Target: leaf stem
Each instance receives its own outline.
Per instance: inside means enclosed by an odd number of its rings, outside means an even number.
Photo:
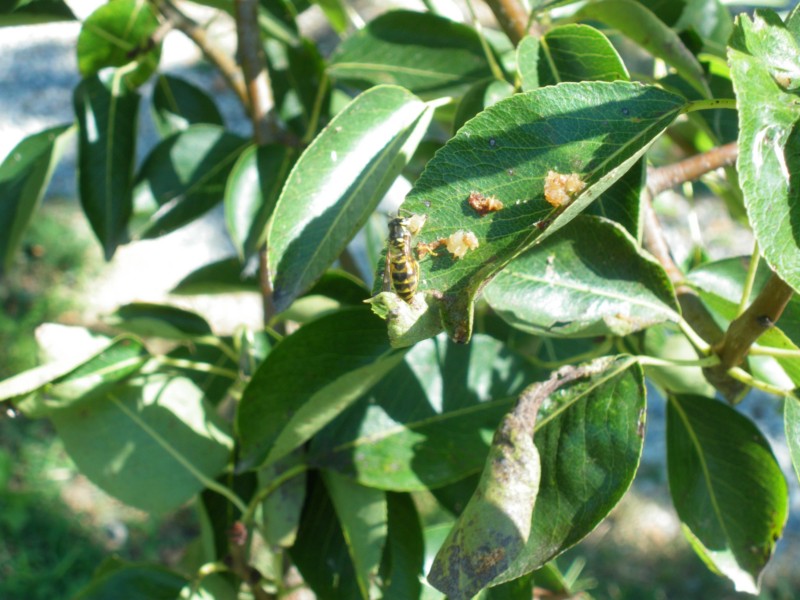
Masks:
[[[728,374],[733,378],[749,386],[771,394],[794,399],[800,401],[800,399],[797,395],[794,390],[785,389],[756,379],[750,374],[738,367],[728,369]]]
[[[249,504],[243,512],[241,519],[244,524],[251,524],[257,509],[261,502],[274,492],[289,480],[307,471],[310,467],[305,463],[301,463],[290,468],[276,476],[268,485],[262,488],[254,495]]]
[[[666,359],[645,355],[640,355],[634,357],[641,365],[646,366],[675,367],[705,367],[714,366],[719,364],[719,358],[715,355],[708,356],[704,358],[699,358],[695,360]]]
[[[754,245],[746,277],[743,288],[742,295],[737,310],[737,317],[742,315],[745,311],[746,307],[750,300],[759,263],[760,255],[758,242],[754,240]]]
[[[237,363],[239,362],[239,356],[234,349],[219,338],[212,335],[210,336],[203,336],[195,339],[195,343],[211,346],[219,350],[227,356],[232,362]]]
[[[173,367],[207,373],[224,377],[231,379],[235,381],[239,378],[239,373],[230,369],[215,366],[210,364],[183,359],[178,359],[165,356],[159,356],[155,358],[159,363]]]
[[[472,0],[467,0],[466,3],[471,17],[473,26],[477,32],[483,50],[488,63],[495,79],[505,81],[505,77],[502,70],[496,60],[493,52],[485,37],[484,31],[482,25],[478,19],[473,7]]]
[[[768,356],[776,358],[795,358],[800,359],[800,350],[796,349],[782,348],[776,348],[758,345],[759,344],[754,344],[749,351],[749,355],[755,355]]]
[[[703,110],[728,109],[737,110],[737,103],[736,99],[723,99],[711,98],[692,101],[689,102],[682,112],[685,114]]]
[[[678,323],[679,327],[684,335],[688,338],[691,344],[700,352],[704,354],[710,353],[711,347],[692,327],[684,318],[681,318]]]

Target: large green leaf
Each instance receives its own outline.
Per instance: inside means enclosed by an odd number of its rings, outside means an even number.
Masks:
[[[67,5],[61,0],[7,0],[0,8],[0,27],[26,25],[44,23],[55,21],[62,21],[75,20],[75,16]]]
[[[16,145],[0,165],[0,274],[10,268],[16,251],[48,185],[53,168],[59,159],[65,142],[72,130],[71,125],[63,125],[29,136]]]
[[[18,408],[29,417],[41,417],[56,409],[67,407],[82,397],[127,377],[137,371],[147,359],[148,353],[140,341],[131,337],[123,336],[108,343],[104,348],[87,356],[71,356],[67,359],[58,360],[18,374],[0,383],[0,400],[16,400]],[[36,392],[46,391],[46,395],[42,396]]]
[[[125,76],[126,81],[135,87],[145,82],[157,67],[160,56],[160,46],[154,46],[151,37],[158,27],[159,23],[156,11],[151,4],[137,0],[115,0],[96,9],[83,23],[77,43],[78,67],[84,77],[92,76],[107,67],[121,67],[135,60],[139,66]]]
[[[617,30],[641,46],[655,57],[660,58],[670,65],[699,92],[705,96],[711,96],[703,69],[698,60],[686,46],[679,36],[654,14],[640,3],[633,0],[599,0],[587,4],[576,13],[575,19],[599,21]]]
[[[588,25],[568,24],[550,29],[539,41],[539,55],[536,61],[538,86],[545,86],[567,81],[602,81],[629,80],[628,72],[616,50],[602,33]],[[526,85],[523,81],[524,89],[533,89],[529,81]]]
[[[480,38],[474,29],[433,14],[404,11],[392,11],[384,14],[370,22],[367,26],[344,41],[333,54],[328,71],[334,78],[368,85],[395,84],[402,86],[425,98],[439,97],[449,95],[457,96],[479,81],[493,78]]]
[[[136,202],[156,209],[144,226],[141,238],[151,238],[166,234],[199,217],[223,199],[226,182],[236,160],[247,145],[246,140],[215,125],[200,124],[194,125],[160,142],[146,158],[137,176],[136,191]]]
[[[300,448],[258,472],[258,480],[261,488],[272,486],[275,480],[283,480],[282,484],[271,492],[261,504],[261,528],[266,542],[273,546],[287,548],[292,546],[295,542],[307,489],[307,478],[305,470],[285,480],[286,473],[300,468],[305,463],[305,448]]]
[[[114,564],[103,564],[93,579],[71,599],[74,600],[105,600],[112,597],[116,600],[167,599],[177,598],[187,581],[185,577],[160,565],[125,563],[114,559]]]
[[[108,493],[128,504],[150,512],[164,513],[175,509],[202,489],[225,468],[231,454],[232,442],[225,425],[204,400],[202,391],[189,380],[177,377],[154,376],[139,385],[123,384],[108,393],[76,406],[53,413],[51,418],[68,453],[83,474]]]
[[[800,290],[800,196],[796,178],[800,168],[800,132],[796,127],[800,114],[796,93],[800,83],[800,49],[797,41],[773,11],[761,10],[755,13],[752,20],[744,14],[738,17],[728,53],[740,118],[738,170],[748,216],[763,255],[772,268],[795,290]]]
[[[151,336],[172,339],[189,339],[212,334],[209,324],[199,315],[187,310],[172,306],[152,303],[136,302],[119,307],[111,317],[110,322],[118,328],[146,337]]]
[[[331,471],[323,471],[322,476],[342,530],[349,554],[353,564],[361,596],[366,600],[376,596],[377,589],[376,577],[387,537],[388,510],[385,492],[365,487]]]
[[[313,591],[318,600],[355,600],[361,597],[354,569],[340,525],[329,495],[320,477],[313,477],[310,482],[309,493],[295,544],[289,551],[293,562],[301,573],[304,581]]]
[[[106,259],[110,260],[119,244],[125,242],[127,225],[132,211],[132,188],[138,118],[139,95],[128,89],[122,80],[122,76],[118,71],[106,70],[96,75],[86,78],[74,90],[74,105],[79,127],[78,160],[78,174],[80,198],[85,213],[103,248]]]
[[[156,127],[161,136],[165,137],[183,130],[194,124],[205,123],[224,126],[223,119],[212,98],[199,88],[182,79],[169,75],[160,75],[156,81],[153,94],[152,107],[153,116]]]
[[[383,195],[408,161],[426,128],[432,113],[422,101],[400,87],[381,86],[366,91],[350,103],[326,128],[304,152],[295,165],[278,200],[268,228],[268,262],[274,286],[274,298],[277,309],[283,310],[297,297],[311,286],[343,251],[347,244],[364,224]]]
[[[420,597],[423,560],[424,556],[424,544],[420,521],[411,494],[386,493],[388,513],[388,536],[381,571],[383,583],[383,599],[388,600],[403,600]]]
[[[428,581],[454,600],[467,600],[506,570],[525,546],[530,532],[531,520],[540,480],[540,459],[532,435],[538,404],[526,415],[517,414],[516,409],[504,417],[497,429],[477,488],[438,553],[428,575]]]
[[[469,345],[455,345],[442,336],[417,344],[409,351],[403,362],[390,373],[368,394],[313,439],[308,460],[314,465],[331,468],[353,477],[362,484],[384,489],[409,491],[435,488],[480,472],[484,464],[492,432],[513,401],[513,395],[535,377],[536,371],[498,341],[478,334]]]
[[[761,572],[767,563],[783,530],[788,514],[788,493],[786,481],[765,437],[749,419],[724,403],[704,397],[687,395],[670,398],[667,413],[667,452],[670,489],[674,504],[691,545],[704,561],[731,579],[738,591],[757,594]]]
[[[668,277],[659,263],[640,252],[637,244],[621,226],[595,217],[581,216],[570,223],[556,234],[512,261],[486,288],[485,296],[490,305],[509,323],[522,330],[542,335],[591,337],[601,335],[627,335],[663,321],[679,321],[679,309]]]
[[[402,359],[404,353],[390,349],[383,324],[364,307],[357,307],[327,315],[302,327],[275,347],[253,376],[242,396],[237,415],[237,429],[241,442],[241,455],[245,466],[254,467],[278,459],[309,439],[350,404],[365,393]]]
[[[620,500],[629,487],[637,470],[643,445],[645,410],[645,389],[642,369],[633,359],[625,357],[599,359],[585,366],[593,375],[561,389],[548,400],[540,411],[535,430],[534,440],[541,459],[541,478],[527,543],[510,567],[496,579],[495,583],[509,581],[537,569],[582,539],[603,519]]]
[[[472,232],[480,245],[458,260],[443,250],[420,261],[421,278],[420,291],[428,293],[428,301],[439,303],[447,332],[458,342],[470,339],[473,303],[482,286],[514,257],[565,224],[610,187],[633,165],[658,135],[684,109],[684,99],[651,86],[622,82],[594,82],[586,83],[566,83],[516,95],[497,103],[467,123],[432,159],[402,206],[405,211],[429,217],[417,241],[430,244],[461,231]],[[544,199],[544,182],[549,171],[576,175],[587,187],[569,206],[555,209]],[[468,199],[472,191],[495,196],[505,205],[503,209],[483,217],[469,208]]]
[[[795,398],[786,398],[784,409],[784,423],[786,439],[792,461],[796,474],[800,480],[800,404]]]
[[[251,146],[240,155],[229,176],[225,190],[225,215],[228,231],[240,257],[244,258],[253,255],[264,242],[266,224],[273,211],[296,155],[293,149],[283,145],[273,144],[264,146]]]
[[[245,272],[245,266],[237,257],[230,257],[200,267],[182,279],[169,293],[183,295],[230,293],[241,292],[260,292],[258,274]]]

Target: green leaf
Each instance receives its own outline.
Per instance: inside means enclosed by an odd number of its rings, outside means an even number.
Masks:
[[[49,129],[27,137],[16,145],[0,165],[0,274],[10,269],[16,252],[49,183],[53,168],[61,156],[64,145],[73,130],[69,124]]]
[[[295,544],[289,551],[292,560],[315,595],[318,600],[354,600],[361,597],[352,562],[348,553],[345,540],[330,498],[320,477],[312,477],[309,487],[309,493]]]
[[[538,69],[538,86],[545,86],[567,81],[577,82],[584,81],[604,81],[629,80],[628,72],[616,50],[602,33],[590,26],[574,24],[567,24],[550,29],[539,41],[539,56],[535,63]],[[528,58],[529,65],[533,62]],[[530,74],[527,79],[532,80]]]
[[[667,412],[667,449],[669,484],[673,502],[692,546],[704,561],[732,580],[738,592],[757,594],[761,572],[771,556],[788,517],[788,493],[786,481],[766,439],[750,420],[722,402],[698,396],[670,397]]]
[[[348,25],[347,10],[346,6],[342,0],[313,0],[314,4],[320,6],[332,27],[337,33],[342,34],[346,31]]]
[[[314,465],[333,469],[352,477],[364,485],[390,490],[413,491],[439,487],[482,471],[492,433],[524,384],[534,378],[537,371],[498,341],[485,335],[476,335],[470,345],[455,345],[442,336],[419,343],[410,350],[402,363],[390,373],[367,395],[317,435],[311,443],[309,462]]]
[[[624,82],[565,83],[517,95],[497,103],[467,123],[434,157],[401,207],[409,213],[427,215],[427,222],[417,241],[430,244],[460,231],[472,232],[480,245],[459,260],[440,249],[437,255],[420,260],[421,280],[419,290],[439,298],[446,331],[459,342],[470,339],[473,301],[481,288],[514,257],[568,222],[623,175],[682,110],[685,100],[654,87]],[[549,171],[575,175],[588,187],[565,208],[554,209],[544,200],[544,181]],[[471,192],[496,196],[506,207],[482,218],[467,205]]]
[[[404,11],[392,11],[383,14],[343,42],[332,56],[328,72],[335,79],[368,85],[395,84],[406,88],[426,99],[447,96],[459,96],[469,87],[483,80],[494,79],[479,37],[474,29],[433,14]]]
[[[296,45],[299,41],[299,34],[293,9],[290,2],[282,0],[258,0],[258,20],[259,28],[266,38],[272,38],[288,45]]]
[[[658,262],[639,251],[637,243],[622,227],[597,217],[581,216],[572,221],[553,236],[512,261],[485,289],[485,299],[510,324],[524,331],[542,335],[591,337],[605,335],[624,336],[664,321],[679,321],[679,310],[669,278]]]
[[[411,495],[390,492],[386,494],[388,513],[388,534],[384,556],[384,561],[381,566],[381,577],[383,581],[383,600],[403,600],[420,597],[422,572],[424,556],[424,543],[420,520]]]
[[[331,471],[323,471],[322,476],[342,530],[347,548],[353,564],[361,596],[366,600],[373,597],[377,591],[376,578],[387,534],[388,511],[386,497],[384,492],[362,486]]]
[[[497,429],[477,489],[437,554],[427,580],[454,600],[469,599],[507,569],[515,558],[524,548],[530,532],[531,520],[540,480],[540,458],[532,437],[534,422],[526,422],[515,410],[504,417]],[[530,417],[535,420],[535,412]]]
[[[70,9],[62,0],[9,0],[0,9],[0,27],[27,25],[45,23],[56,21],[69,21],[77,19]]]
[[[540,86],[538,73],[539,69],[538,64],[540,52],[539,43],[539,38],[530,35],[523,38],[518,45],[516,50],[517,54],[516,58],[517,68],[522,90],[526,92],[536,89]]]
[[[755,12],[753,19],[741,14],[737,19],[728,55],[739,109],[740,128],[738,141],[740,150],[737,163],[741,186],[749,219],[763,256],[780,277],[796,290],[800,290],[800,235],[797,230],[800,219],[800,198],[796,180],[800,155],[800,132],[796,127],[800,114],[795,92],[800,84],[800,49],[794,37],[772,11],[762,10]]]
[[[200,267],[182,279],[169,293],[183,295],[212,294],[246,292],[259,292],[260,288],[257,274],[245,274],[245,267],[237,257],[230,257]]]
[[[53,410],[66,406],[83,395],[124,378],[137,371],[147,359],[147,351],[139,340],[128,336],[122,336],[108,343],[105,347],[86,356],[72,356],[25,371],[0,382],[0,400],[18,400],[17,406],[30,418],[43,416]],[[49,396],[44,398],[28,396],[46,387]]]
[[[81,590],[71,600],[104,600],[111,598],[118,600],[140,600],[144,598],[158,599],[177,598],[187,581],[185,577],[175,572],[158,565],[127,563],[120,563],[99,573]]]
[[[307,477],[304,470],[286,480],[287,473],[292,473],[301,468],[305,461],[305,450],[300,448],[258,472],[259,488],[264,488],[273,485],[276,480],[282,481],[279,487],[271,492],[261,504],[261,529],[264,533],[266,541],[272,546],[288,548],[294,545],[296,538],[307,488]]]
[[[248,143],[245,139],[230,133],[217,125],[200,124],[189,127],[183,131],[163,140],[153,149],[145,160],[137,176],[136,187],[136,202],[158,207],[145,225],[140,237],[153,238],[173,231],[202,215],[223,199],[227,178],[239,156]]]
[[[264,146],[251,146],[241,153],[228,177],[224,198],[226,223],[231,239],[241,258],[246,258],[256,253],[265,240],[265,229],[296,156],[294,149],[277,143]]]
[[[382,322],[372,315],[366,307],[357,307],[327,315],[302,327],[277,345],[256,372],[244,392],[237,412],[237,430],[240,436],[243,466],[254,467],[279,459],[309,439],[378,381],[402,359],[403,352],[391,351]]]
[[[274,298],[277,309],[282,310],[314,283],[339,255],[376,207],[379,201],[410,158],[433,113],[422,102],[404,89],[388,86],[381,86],[369,90],[356,98],[336,117],[305,151],[294,166],[278,201],[268,228],[268,262],[273,280]]]
[[[81,472],[100,487],[123,502],[149,512],[163,513],[176,509],[202,489],[226,467],[233,445],[224,424],[204,401],[202,391],[186,378],[155,376],[140,385],[124,384],[105,395],[71,408],[54,412],[51,417],[66,450]]]
[[[313,120],[315,111],[319,113],[317,117],[326,120],[329,113],[330,94],[329,85],[325,71],[326,64],[316,45],[307,39],[300,39],[297,45],[287,45],[269,40],[265,43],[266,58],[274,95],[276,108],[281,120],[300,136],[306,136]],[[314,122],[315,127],[319,122]]]
[[[125,241],[128,222],[132,211],[132,188],[138,118],[139,95],[125,87],[119,71],[106,71],[85,79],[74,89],[74,107],[79,127],[78,150],[78,176],[81,204],[90,223],[103,248],[106,260],[110,260],[119,244]]]
[[[221,339],[215,338],[210,338],[206,341],[196,338],[190,338],[191,342],[177,347],[168,353],[162,363],[160,370],[166,373],[174,373],[191,380],[197,387],[201,389],[207,402],[217,407],[227,396],[232,386],[237,380],[239,376],[239,365],[231,351],[224,347],[231,342],[230,338]]]
[[[110,319],[113,325],[117,327],[144,337],[152,336],[170,339],[188,339],[212,334],[211,328],[203,318],[195,313],[172,306],[152,303],[137,302],[128,304],[118,308]]]
[[[791,459],[798,479],[800,479],[800,406],[798,406],[798,401],[792,398],[786,398],[784,401],[784,422],[786,439]]]
[[[541,458],[541,478],[527,544],[512,565],[493,582],[498,583],[509,581],[539,568],[586,536],[616,505],[630,486],[639,464],[643,444],[645,409],[645,388],[642,370],[638,364],[628,357],[597,359],[586,367],[595,375],[562,388],[541,408],[533,438]]]
[[[137,87],[146,81],[157,67],[160,56],[160,46],[154,46],[151,37],[155,32],[159,24],[155,10],[151,4],[137,0],[116,0],[98,8],[83,22],[77,43],[78,67],[82,75],[87,78],[108,67],[120,67],[135,61],[139,64],[133,71],[129,71],[125,76],[126,81],[133,87]]]
[[[686,46],[678,35],[649,10],[634,0],[599,0],[587,4],[576,13],[575,18],[582,20],[594,20],[599,21],[618,31],[642,47],[654,56],[663,60],[670,65],[699,92],[705,97],[709,97],[710,93],[703,69],[697,59]]]
[[[160,75],[156,81],[153,94],[152,112],[156,128],[162,138],[184,130],[194,124],[205,123],[224,126],[224,121],[214,101],[203,90],[184,80],[170,75]]]

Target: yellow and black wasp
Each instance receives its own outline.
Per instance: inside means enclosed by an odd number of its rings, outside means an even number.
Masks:
[[[424,216],[414,215],[408,218],[397,216],[389,221],[389,233],[383,283],[383,287],[386,292],[392,287],[397,295],[407,303],[411,304],[419,284],[419,265],[412,252],[411,241],[412,236],[419,232],[425,220]]]

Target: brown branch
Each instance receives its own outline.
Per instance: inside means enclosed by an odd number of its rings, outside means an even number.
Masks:
[[[648,170],[648,189],[653,197],[664,191],[682,183],[696,179],[705,174],[718,168],[734,165],[738,155],[738,147],[736,142],[732,142],[667,166]]]
[[[486,0],[486,4],[490,7],[498,23],[515,46],[528,34],[527,28],[528,16],[519,0]]]
[[[793,289],[779,277],[774,272],[760,293],[743,314],[731,322],[725,335],[721,342],[715,346],[714,350],[720,358],[722,367],[728,369],[736,366],[744,359],[750,347],[760,336],[774,325],[781,315],[794,293]]]
[[[244,75],[249,102],[254,142],[261,147],[272,141],[277,130],[270,116],[274,102],[258,25],[258,0],[236,0],[234,6],[238,40],[238,50]],[[267,258],[267,249],[266,244],[259,250],[259,276],[265,325],[269,325],[276,312],[273,296],[273,291]]]
[[[174,27],[182,32],[196,44],[206,58],[215,65],[230,87],[238,97],[246,113],[250,114],[250,104],[247,92],[244,86],[241,72],[233,59],[211,42],[208,38],[204,29],[193,20],[184,14],[169,0],[160,0],[157,5],[162,15],[172,23]]]
[[[273,139],[270,112],[274,104],[273,97],[258,25],[258,0],[235,0],[234,9],[238,40],[238,51],[251,108],[250,115],[253,128],[253,137],[256,145],[266,145]]]

